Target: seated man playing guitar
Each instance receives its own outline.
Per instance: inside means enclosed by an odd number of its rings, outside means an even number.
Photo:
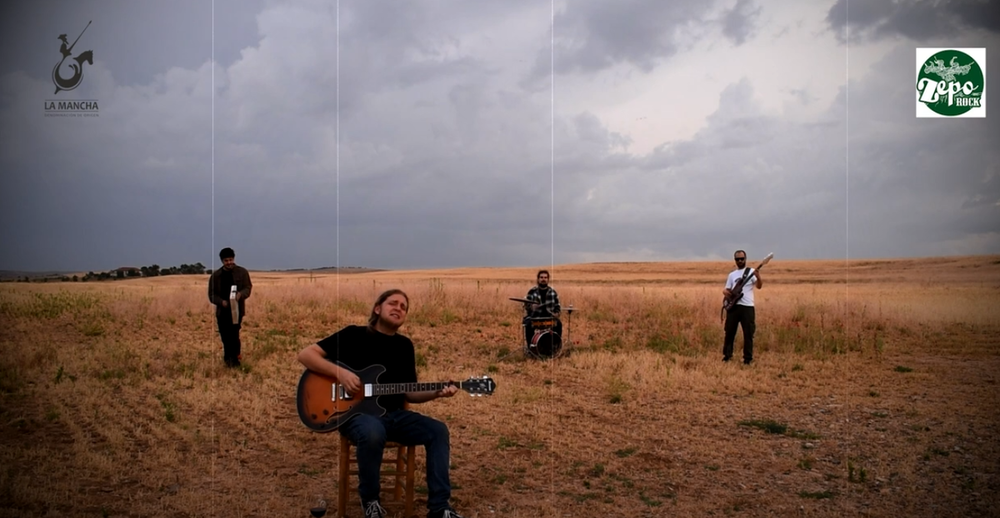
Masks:
[[[463,518],[450,507],[451,488],[449,478],[450,454],[449,431],[444,423],[404,408],[404,402],[421,403],[444,397],[452,397],[460,389],[454,385],[447,385],[440,390],[378,396],[378,404],[387,411],[382,415],[356,414],[338,429],[356,445],[359,473],[358,493],[361,499],[365,518],[383,518],[386,512],[379,503],[380,485],[379,476],[384,446],[387,441],[424,445],[427,456],[428,518]],[[367,326],[348,326],[301,351],[297,359],[309,370],[333,378],[353,397],[364,397],[361,379],[351,370],[358,371],[379,363],[387,369],[378,379],[384,383],[417,383],[414,346],[411,340],[396,332],[404,322],[408,311],[409,299],[403,291],[394,289],[382,293],[375,303]],[[332,362],[339,362],[352,370],[346,369]]]

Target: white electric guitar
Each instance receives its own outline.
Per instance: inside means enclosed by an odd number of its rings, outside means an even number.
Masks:
[[[237,294],[237,290],[236,286],[231,286],[230,301],[230,305],[232,317],[232,322],[234,325],[239,324],[240,320],[239,308]]]

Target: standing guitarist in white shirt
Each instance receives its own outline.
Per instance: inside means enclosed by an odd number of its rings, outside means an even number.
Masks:
[[[742,295],[727,313],[724,326],[725,334],[723,353],[723,362],[729,362],[732,357],[737,326],[741,326],[743,331],[743,364],[750,365],[753,359],[753,340],[755,329],[754,289],[762,289],[762,280],[758,269],[751,268],[746,266],[747,256],[745,250],[737,250],[734,254],[736,269],[729,274],[723,293],[727,300],[733,296],[733,289],[742,278],[746,278],[742,290]]]

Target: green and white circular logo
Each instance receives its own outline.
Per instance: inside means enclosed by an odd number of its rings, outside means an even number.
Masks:
[[[917,49],[917,77],[916,84],[918,117],[985,117],[985,49]]]

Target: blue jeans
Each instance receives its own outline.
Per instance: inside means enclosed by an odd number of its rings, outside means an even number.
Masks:
[[[424,445],[426,454],[426,476],[428,491],[428,508],[431,512],[447,508],[451,495],[451,489],[449,477],[450,440],[448,427],[438,420],[407,410],[395,410],[381,417],[361,414],[356,416],[340,427],[339,431],[355,445],[358,462],[359,478],[358,493],[363,503],[379,499],[380,489],[379,477],[385,442],[390,441],[408,445]]]

